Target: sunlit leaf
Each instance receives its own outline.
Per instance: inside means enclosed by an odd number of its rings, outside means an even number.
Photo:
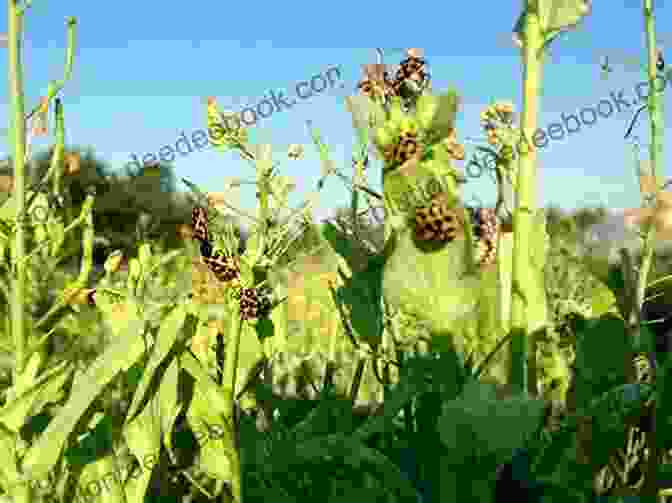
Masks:
[[[544,34],[544,46],[547,47],[558,35],[569,30],[575,29],[578,25],[591,11],[592,7],[591,0],[538,0],[538,8],[541,28]],[[513,30],[513,34],[514,42],[521,48],[524,35],[526,10],[524,10],[517,20]]]

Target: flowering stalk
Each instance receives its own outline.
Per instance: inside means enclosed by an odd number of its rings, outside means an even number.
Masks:
[[[663,148],[664,128],[663,101],[661,97],[662,91],[657,91],[655,84],[657,73],[658,52],[656,46],[655,19],[653,9],[653,0],[644,0],[643,12],[646,35],[648,62],[648,79],[650,92],[648,105],[649,109],[651,138],[650,161],[653,178],[655,182],[657,199],[662,182],[657,168],[663,164]],[[657,490],[657,468],[662,457],[663,451],[656,439],[656,417],[660,414],[665,397],[662,391],[652,412],[651,422],[654,426],[647,436],[647,446],[649,450],[649,457],[646,470],[646,478],[641,494],[655,494]],[[639,273],[636,295],[636,312],[640,313],[643,305],[648,275],[652,261],[655,242],[656,229],[654,225],[649,225],[643,249],[643,257]],[[639,330],[639,322],[635,328],[638,336]],[[655,373],[655,368],[650,370]],[[663,377],[662,383],[666,382]]]
[[[669,240],[672,235],[672,194],[663,190],[663,181],[658,170],[663,161],[664,124],[662,90],[657,90],[655,84],[660,72],[665,69],[658,68],[660,53],[656,46],[655,20],[652,0],[644,0],[643,9],[647,48],[649,96],[647,106],[649,110],[651,142],[648,172],[639,172],[640,191],[643,199],[641,208],[627,210],[624,215],[626,223],[639,224],[645,231],[641,263],[638,272],[638,277],[634,277],[634,265],[625,263],[624,275],[632,281],[626,281],[626,286],[631,290],[628,292],[625,316],[630,337],[634,340],[640,340],[641,313],[645,298],[648,277],[651,267],[657,239]],[[647,435],[647,446],[650,452],[642,494],[654,494],[656,490],[657,467],[663,453],[656,438],[656,418],[660,413],[666,398],[665,393],[661,391],[652,412],[651,420],[654,427]],[[659,374],[662,378],[660,386],[664,388],[666,371],[656,372],[656,356],[652,356],[650,372],[654,375]],[[632,355],[629,355],[628,362],[632,362]],[[634,374],[634,369],[629,368],[630,374]]]
[[[516,184],[516,204],[513,223],[514,235],[512,278],[511,326],[512,333],[511,346],[511,362],[509,382],[514,390],[536,394],[536,375],[528,375],[528,364],[535,356],[528,346],[531,340],[528,333],[527,318],[528,301],[530,297],[530,237],[534,214],[536,178],[536,151],[521,142],[520,155]],[[539,16],[535,2],[528,0],[525,18],[523,49],[524,78],[523,91],[523,108],[521,122],[521,132],[524,138],[532,138],[537,126],[537,118],[543,56],[543,39]]]
[[[550,43],[564,31],[575,28],[591,9],[590,0],[526,0],[523,11],[516,24],[514,38],[522,50],[524,68],[523,107],[519,145],[519,162],[516,183],[516,206],[513,219],[514,249],[512,268],[511,341],[510,383],[514,391],[537,394],[535,365],[536,359],[535,337],[531,336],[532,331],[536,332],[536,328],[532,322],[535,312],[545,309],[546,301],[543,289],[535,299],[535,278],[531,264],[534,254],[531,245],[538,236],[534,230],[534,221],[538,213],[535,208],[536,166],[536,152],[531,143],[537,128],[537,120],[542,68],[545,52]]]
[[[8,0],[8,51],[9,87],[12,110],[9,125],[10,135],[14,148],[14,177],[13,184],[16,209],[16,227],[14,243],[13,256],[15,275],[13,279],[11,328],[15,351],[15,362],[13,380],[16,384],[19,380],[24,366],[26,346],[24,310],[24,289],[26,278],[26,264],[23,260],[25,253],[25,168],[26,134],[24,115],[23,75],[21,63],[21,36],[23,20],[23,10],[16,0]]]
[[[71,75],[74,57],[75,31],[76,22],[74,18],[68,18],[68,46],[66,56],[65,74],[63,80],[49,83],[47,96],[25,117],[25,111],[23,85],[23,75],[21,59],[21,40],[24,15],[31,2],[21,4],[16,0],[8,0],[8,33],[7,37],[9,90],[12,108],[9,127],[10,137],[14,146],[14,171],[13,186],[16,208],[16,230],[13,249],[13,267],[15,271],[12,292],[12,335],[14,342],[15,353],[14,382],[21,376],[26,359],[27,344],[25,330],[24,306],[27,265],[25,258],[25,222],[26,200],[25,186],[27,145],[26,136],[26,123],[33,115],[43,113],[48,106],[49,101],[57,95]]]

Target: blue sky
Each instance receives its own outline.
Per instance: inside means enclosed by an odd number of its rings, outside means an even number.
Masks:
[[[260,121],[253,136],[273,144],[279,160],[291,142],[307,145],[305,160],[283,163],[283,173],[297,179],[296,204],[314,187],[321,173],[317,155],[311,144],[306,121],[311,120],[331,147],[338,165],[349,167],[354,138],[351,119],[342,98],[353,93],[363,64],[375,61],[374,45],[385,48],[422,47],[429,62],[435,91],[455,86],[465,101],[458,119],[458,137],[479,136],[479,112],[490,100],[505,99],[521,107],[522,71],[519,52],[510,42],[510,32],[520,12],[520,2],[484,1],[452,2],[450,7],[394,8],[360,2],[263,4],[260,12],[244,3],[203,2],[195,4],[147,1],[86,2],[71,0],[37,0],[26,16],[25,87],[31,106],[45,92],[49,79],[60,78],[65,54],[65,18],[70,15],[77,17],[79,46],[73,78],[63,92],[68,144],[93,145],[98,155],[120,169],[134,154],[157,153],[162,146],[175,143],[181,133],[205,128],[205,97],[215,95],[222,107],[237,111],[247,105],[255,105],[271,90],[286,90],[289,96],[296,84],[338,64],[342,70],[343,84]],[[544,72],[540,127],[559,121],[561,112],[571,113],[609,98],[610,92],[624,90],[626,99],[633,100],[635,86],[644,76],[623,63],[624,55],[644,55],[643,21],[638,1],[614,0],[597,4],[580,29],[554,41]],[[629,145],[622,140],[631,113],[625,112],[604,119],[540,151],[539,205],[554,203],[566,208],[602,204],[615,209],[638,205],[638,192]],[[253,176],[250,166],[235,155],[204,150],[177,159],[174,165],[177,174],[213,191],[222,190],[224,176]],[[320,200],[319,217],[348,202],[348,192],[340,180],[329,180]],[[672,46],[672,2],[658,2],[658,34],[666,46]],[[494,201],[494,186],[487,177],[466,184],[466,200],[474,193],[491,205]],[[600,79],[598,61],[608,54],[614,70],[607,82]],[[2,116],[7,117],[6,78],[0,83]],[[643,120],[635,132],[644,144],[648,142],[647,123]],[[242,193],[242,206],[253,205],[252,191]],[[396,63],[402,54],[394,52],[387,58],[388,63]],[[371,179],[379,180],[379,169],[372,169]],[[668,82],[667,111],[671,107]],[[7,155],[6,140],[1,155]]]

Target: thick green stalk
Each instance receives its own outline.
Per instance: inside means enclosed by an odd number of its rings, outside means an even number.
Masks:
[[[650,157],[651,173],[654,177],[658,188],[662,187],[662,181],[658,168],[663,165],[664,117],[663,111],[664,101],[661,97],[662,91],[656,92],[656,74],[657,51],[655,39],[655,25],[652,4],[652,0],[644,0],[644,13],[646,34],[648,65],[649,101],[648,105],[649,109],[651,142]],[[652,260],[655,240],[655,226],[649,227],[643,249],[643,258],[637,290],[637,301],[640,309],[645,297],[646,283]]]
[[[50,164],[49,175],[52,176],[52,189],[55,195],[61,196],[63,186],[62,181],[64,169],[63,168],[65,144],[65,133],[63,112],[63,108],[60,99],[55,99],[55,131],[56,139]]]
[[[8,51],[9,85],[11,104],[10,122],[9,126],[14,149],[13,161],[14,167],[14,195],[16,207],[16,230],[13,253],[14,271],[12,294],[12,334],[15,351],[14,383],[23,371],[27,341],[25,331],[24,307],[26,272],[27,265],[23,258],[25,254],[25,168],[26,134],[24,112],[23,78],[21,60],[21,37],[23,16],[16,0],[8,0]]]
[[[270,207],[269,202],[271,191],[269,176],[273,166],[271,156],[269,145],[264,145],[259,153],[263,155],[255,156],[256,169],[257,173],[257,198],[258,202],[257,213],[257,218],[259,222],[259,227],[257,230],[258,247],[252,265],[253,267],[259,264],[264,254],[266,243],[266,234],[268,230],[268,219],[270,216]]]
[[[240,350],[240,343],[242,334],[243,324],[238,303],[234,301],[231,316],[229,335],[223,371],[222,390],[228,408],[225,413],[225,419],[228,424],[235,425],[235,394],[238,362]],[[232,475],[231,483],[232,487],[233,503],[242,503],[242,489],[240,455],[238,450],[239,446],[235,440],[238,434],[234,425],[233,437],[231,440],[230,459]]]
[[[523,110],[521,124],[521,131],[526,144],[521,143],[521,152],[517,176],[516,206],[514,216],[514,247],[512,277],[511,329],[513,333],[511,344],[511,361],[509,381],[514,391],[536,393],[536,376],[528,376],[528,355],[531,360],[535,354],[529,350],[528,345],[532,341],[529,335],[526,310],[531,294],[530,262],[531,258],[530,241],[533,219],[535,215],[536,162],[536,150],[529,145],[537,126],[537,118],[543,56],[542,46],[543,41],[539,17],[533,2],[528,1],[525,23],[523,47],[524,80],[523,87]]]
[[[663,165],[664,121],[662,91],[656,90],[657,62],[657,55],[655,21],[653,9],[653,0],[644,0],[644,6],[643,11],[646,36],[648,67],[649,99],[648,105],[649,109],[651,142],[650,155],[651,173],[655,179],[657,189],[663,185],[659,173],[659,167]],[[657,467],[662,460],[663,450],[659,447],[656,437],[656,418],[661,410],[665,398],[662,392],[651,415],[654,426],[647,436],[647,442],[650,454],[647,465],[645,483],[642,489],[642,495],[657,495]],[[637,313],[641,313],[644,301],[648,277],[653,257],[655,241],[655,227],[650,224],[642,251],[643,256],[638,278],[636,304]],[[639,333],[639,315],[637,323],[635,336]]]
[[[92,211],[88,211],[83,224],[82,247],[82,259],[80,267],[80,273],[77,281],[82,285],[85,285],[90,277],[93,266],[93,255],[95,232],[93,213]],[[93,199],[94,196],[88,195],[87,202]]]
[[[15,363],[13,374],[13,382],[17,384],[23,371],[27,346],[25,329],[24,308],[26,273],[27,263],[23,260],[25,253],[25,169],[26,135],[24,112],[23,80],[21,60],[21,39],[23,15],[16,0],[8,0],[8,71],[11,106],[9,129],[14,148],[13,160],[14,164],[14,195],[16,207],[16,215],[15,219],[16,229],[12,258],[14,270],[11,306],[11,331],[14,343]],[[12,492],[13,501],[20,503],[29,503],[32,499],[32,492],[30,484],[17,486]]]

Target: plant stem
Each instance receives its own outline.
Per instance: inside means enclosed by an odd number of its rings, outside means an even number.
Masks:
[[[24,116],[23,78],[20,52],[21,48],[22,17],[16,0],[8,0],[8,47],[9,85],[12,109],[9,125],[14,146],[14,193],[16,208],[16,230],[13,255],[12,259],[15,270],[12,293],[12,334],[15,350],[14,382],[16,383],[23,370],[26,345],[24,310],[24,291],[26,279],[26,264],[23,259],[25,252],[25,166],[26,134]]]
[[[513,391],[536,393],[535,376],[528,376],[527,368],[528,352],[530,360],[535,357],[534,353],[529,352],[528,343],[532,340],[528,335],[529,330],[526,309],[531,296],[529,268],[531,258],[530,247],[530,237],[532,229],[532,220],[534,216],[536,177],[536,150],[529,147],[529,139],[533,137],[537,124],[537,116],[543,57],[542,46],[543,42],[538,12],[533,1],[528,0],[526,10],[523,51],[524,76],[523,91],[523,109],[521,127],[523,138],[528,140],[527,148],[522,148],[517,175],[516,206],[514,216],[514,248],[512,270],[512,283],[511,326],[512,331],[510,372],[509,381]]]
[[[657,73],[657,55],[655,21],[653,9],[653,0],[644,0],[643,9],[648,61],[649,104],[650,130],[651,137],[650,160],[652,174],[655,180],[657,189],[661,187],[662,181],[657,168],[663,164],[663,148],[664,130],[663,101],[660,97],[663,91],[657,91],[655,85]],[[649,449],[649,457],[646,469],[645,482],[641,492],[642,495],[657,495],[657,468],[663,454],[663,449],[659,447],[656,438],[656,419],[666,397],[661,393],[652,410],[652,422],[653,426],[647,437],[647,442]],[[636,295],[636,318],[637,326],[632,327],[635,333],[630,335],[639,335],[639,319],[645,296],[648,276],[652,263],[655,241],[655,226],[650,225],[648,229],[642,252],[643,257],[639,273]],[[655,367],[649,371],[655,374]]]
[[[238,435],[235,418],[235,394],[237,375],[237,371],[240,348],[240,344],[243,327],[239,306],[237,302],[233,302],[233,307],[231,315],[230,327],[225,359],[223,375],[223,392],[228,408],[225,414],[225,421],[232,426],[232,432],[230,456],[232,475],[231,485],[234,503],[242,503],[241,495],[242,493],[240,455],[238,450],[239,446],[235,439]]]

